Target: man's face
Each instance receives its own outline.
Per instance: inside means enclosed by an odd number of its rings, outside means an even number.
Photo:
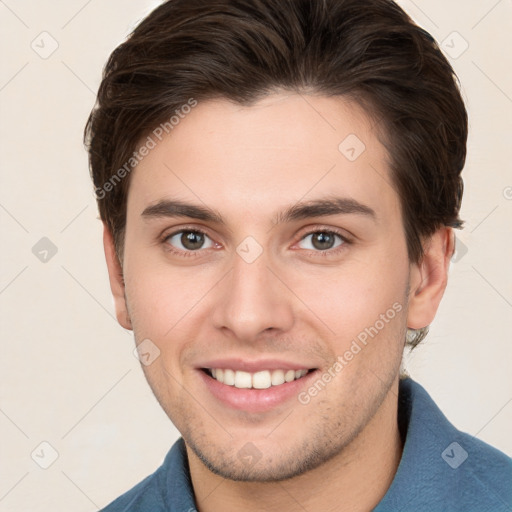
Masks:
[[[211,470],[231,479],[262,480],[282,479],[315,467],[337,454],[375,421],[382,409],[392,403],[407,324],[409,265],[398,196],[391,185],[386,153],[364,112],[344,99],[281,94],[270,96],[249,108],[219,100],[199,104],[141,161],[132,174],[128,199],[123,268],[126,304],[137,343],[144,342],[156,359],[143,369],[156,397],[191,449]],[[171,201],[179,201],[214,213],[218,218],[172,215]],[[299,210],[303,206],[340,198],[337,211]],[[288,370],[308,370],[307,374],[293,381],[281,383]],[[208,373],[211,368],[221,369],[227,384],[217,381]],[[250,383],[266,389],[238,388]]]

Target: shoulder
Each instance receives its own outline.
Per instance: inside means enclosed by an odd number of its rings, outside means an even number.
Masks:
[[[189,475],[188,464],[183,440],[181,437],[172,447],[161,466],[152,474],[104,508],[101,512],[165,512],[177,510],[186,512],[194,508],[193,493]]]
[[[512,508],[512,459],[502,452],[482,441],[468,434],[454,429],[453,441],[441,451],[441,458],[447,467],[443,468],[442,476],[444,480],[444,494],[448,496],[457,504],[464,504],[464,510],[471,510],[501,512],[510,512]]]
[[[129,512],[141,510],[150,510],[153,512],[158,512],[166,510],[162,495],[162,491],[165,487],[163,482],[164,466],[160,466],[157,470],[134,487],[115,500],[102,510],[102,512]]]
[[[400,383],[399,406],[399,421],[403,421],[403,430],[405,439],[402,459],[390,489],[376,510],[383,512],[390,510],[413,509],[418,512],[426,511],[467,512],[510,512],[512,508],[512,459],[495,448],[470,435],[455,428],[447,419],[422,386],[410,379],[406,379]]]

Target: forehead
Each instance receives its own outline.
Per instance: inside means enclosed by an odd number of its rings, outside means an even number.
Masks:
[[[326,97],[283,93],[269,96],[251,106],[243,106],[221,99],[200,103],[180,119],[170,132],[157,143],[136,167],[132,174],[128,200],[128,210],[138,214],[151,205],[170,198],[207,205],[240,222],[259,215],[275,217],[281,209],[301,200],[307,201],[328,195],[342,196],[370,205],[376,212],[397,214],[398,200],[389,175],[388,155],[378,138],[371,119],[358,105],[340,97]]]

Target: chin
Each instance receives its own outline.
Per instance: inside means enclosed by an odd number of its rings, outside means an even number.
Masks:
[[[275,482],[288,480],[303,474],[320,466],[343,451],[345,443],[338,439],[336,444],[325,445],[325,441],[322,435],[309,436],[320,441],[316,446],[307,441],[300,442],[294,446],[279,449],[270,445],[261,451],[257,448],[263,443],[242,442],[242,447],[238,450],[232,448],[235,443],[231,443],[231,449],[217,446],[217,450],[213,451],[211,442],[207,447],[200,446],[193,440],[185,439],[186,444],[209,471],[226,479],[234,481],[253,482]]]

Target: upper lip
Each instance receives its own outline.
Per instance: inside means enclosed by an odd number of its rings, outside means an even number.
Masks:
[[[276,370],[280,369],[287,370],[308,370],[316,368],[311,365],[275,359],[263,359],[252,361],[247,359],[237,358],[225,358],[206,361],[198,365],[199,368],[229,369],[253,373],[265,370]]]

